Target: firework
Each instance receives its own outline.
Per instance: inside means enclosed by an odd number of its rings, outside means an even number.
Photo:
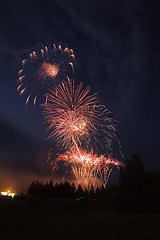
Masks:
[[[95,170],[97,158],[97,156],[92,153],[94,152],[88,153],[80,148],[77,152],[77,150],[76,148],[72,148],[72,150],[67,152],[63,154],[60,154],[56,160],[54,166],[57,167],[57,163],[58,163],[61,161],[68,165],[70,165],[73,173],[78,183],[83,182],[85,183],[83,184],[89,185],[90,182],[91,184],[91,179],[93,178]]]
[[[57,168],[59,162],[64,162],[66,166],[67,165],[71,165],[70,166],[75,177],[78,183],[83,182],[86,186],[93,185],[96,181],[96,179],[100,179],[101,183],[105,186],[106,186],[112,170],[114,166],[118,168],[118,170],[120,166],[123,166],[123,164],[117,160],[114,159],[111,153],[107,158],[103,155],[98,156],[92,152],[94,151],[88,152],[82,149],[77,150],[76,148],[72,148],[72,150],[67,152],[63,154],[60,154],[54,163],[54,169]]]
[[[49,139],[53,137],[57,139],[59,145],[66,148],[70,148],[73,144],[78,146],[81,145],[82,139],[87,141],[90,133],[90,131],[94,131],[94,123],[97,118],[95,105],[97,101],[95,94],[90,95],[90,88],[82,89],[83,85],[81,82],[76,89],[73,82],[73,81],[68,80],[68,82],[64,82],[56,87],[52,89],[50,94],[48,94],[48,102],[44,106],[45,110],[44,111],[47,121],[49,125],[48,130],[52,130],[50,134]]]
[[[104,151],[111,152],[112,148],[112,141],[115,140],[118,142],[115,132],[116,132],[116,121],[109,117],[108,116],[110,112],[103,106],[98,104],[98,101],[95,94],[90,94],[90,89],[88,86],[85,90],[81,82],[76,89],[73,81],[68,80],[68,82],[64,82],[60,85],[53,88],[48,96],[48,100],[46,104],[44,104],[44,112],[46,119],[46,121],[49,125],[48,129],[50,132],[49,138],[56,138],[59,147],[67,149],[72,147],[73,145],[77,147],[77,149],[80,147],[89,151],[94,148],[97,153]]]
[[[20,96],[26,93],[26,105],[30,99],[36,104],[37,96],[44,96],[45,100],[42,105],[43,106],[45,118],[48,125],[49,137],[47,138],[56,139],[58,150],[59,148],[58,156],[55,161],[52,162],[53,152],[53,148],[50,150],[48,159],[53,166],[53,170],[57,169],[60,163],[64,163],[68,170],[70,167],[78,183],[82,183],[87,186],[92,185],[99,179],[104,186],[106,186],[113,168],[123,166],[122,163],[113,157],[113,146],[118,145],[118,152],[121,153],[120,148],[121,148],[120,143],[116,135],[117,121],[116,121],[110,117],[110,113],[104,105],[100,105],[96,95],[90,93],[90,87],[84,88],[82,82],[76,87],[73,80],[70,80],[74,69],[73,65],[74,59],[74,55],[73,50],[68,48],[62,49],[61,44],[57,47],[53,44],[46,44],[46,46],[37,47],[27,58],[22,61],[22,69],[19,71],[18,84],[17,90],[20,92]]]
[[[47,44],[44,46],[42,45],[31,52],[27,58],[22,61],[22,68],[19,72],[18,80],[17,84],[18,84],[17,90],[20,92],[20,96],[26,93],[27,98],[26,99],[26,105],[31,98],[35,105],[38,95],[42,96],[48,92],[48,89],[54,85],[61,83],[64,80],[68,78],[68,75],[71,75],[74,69],[73,62],[74,58],[74,54],[72,49],[64,48],[63,50],[60,44],[57,48],[54,44]]]
[[[107,156],[109,157],[105,157],[104,155],[100,155],[102,156],[98,159],[100,160],[98,166],[97,164],[96,173],[97,177],[98,177],[103,185],[106,186],[108,182],[110,175],[113,169],[113,167],[116,167],[118,170],[121,169],[119,168],[124,166],[121,162],[116,159],[115,160],[112,156],[113,154],[111,153]]]

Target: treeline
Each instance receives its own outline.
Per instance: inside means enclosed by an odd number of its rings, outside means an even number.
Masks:
[[[98,186],[95,190],[93,186],[91,186],[88,190],[85,186],[84,190],[80,184],[78,184],[80,185],[76,188],[74,183],[71,184],[68,182],[67,181],[63,183],[57,183],[54,185],[52,179],[50,182],[46,182],[46,184],[44,184],[41,182],[37,181],[33,181],[28,190],[28,195],[34,197],[42,198],[44,199],[57,197],[62,198],[79,198],[81,197],[93,199],[99,197],[101,198],[104,197],[107,192],[107,188],[104,188],[103,185],[99,188]]]
[[[149,172],[145,172],[144,167],[139,158],[135,155],[134,154],[131,161],[127,160],[125,168],[122,168],[120,172],[119,183],[115,190],[115,197],[112,198],[114,207],[116,207],[116,203],[118,209],[124,209],[128,211],[149,212],[160,212],[160,170]],[[114,188],[113,191],[114,193]]]
[[[126,160],[126,166],[120,169],[119,182],[117,185],[112,185],[105,188],[103,185],[99,188],[94,189],[92,185],[89,190],[88,188],[83,189],[81,185],[76,188],[74,184],[70,184],[69,182],[59,183],[53,184],[53,180],[44,184],[41,182],[36,181],[31,184],[28,190],[28,194],[32,197],[41,198],[57,198],[55,197],[64,198],[70,198],[75,199],[83,197],[83,198],[88,199],[104,206],[110,209],[114,209],[119,211],[140,212],[154,212],[152,213],[160,212],[160,170],[151,172],[145,172],[144,167],[139,158],[134,154],[132,160]]]

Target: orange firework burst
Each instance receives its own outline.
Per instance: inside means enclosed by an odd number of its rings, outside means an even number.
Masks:
[[[39,74],[39,78],[41,78],[45,79],[47,77],[45,76],[53,78],[56,77],[59,71],[59,69],[57,65],[56,64],[52,64],[44,62],[40,68],[39,71],[38,76]]]
[[[22,68],[19,72],[18,79],[18,85],[17,89],[20,93],[20,95],[27,94],[26,105],[31,98],[35,104],[38,95],[42,96],[47,93],[49,88],[52,86],[60,83],[71,75],[74,69],[73,62],[75,57],[72,49],[68,49],[68,46],[63,50],[60,44],[57,48],[54,44],[47,43],[46,46],[41,45],[40,47],[38,46],[35,50],[31,52],[27,58],[22,61]]]
[[[89,186],[89,184],[93,184],[96,178],[95,174],[96,172],[96,168],[99,161],[98,156],[92,152],[88,153],[84,150],[82,149],[78,149],[73,147],[71,151],[67,151],[66,153],[62,154],[60,154],[54,163],[53,168],[57,168],[59,162],[61,161],[68,165],[70,165],[75,178],[76,178],[77,182],[79,183],[83,182],[84,185]]]
[[[96,130],[94,124],[97,119],[97,111],[95,106],[97,102],[95,94],[90,95],[90,88],[88,87],[85,89],[82,88],[83,84],[81,83],[75,89],[73,81],[68,80],[68,82],[64,82],[60,85],[59,85],[52,89],[50,94],[48,96],[47,102],[44,106],[45,110],[44,112],[46,116],[47,122],[49,125],[48,130],[52,129],[49,138],[53,137],[57,139],[59,144],[63,147],[67,148],[72,146],[73,144],[79,146],[80,146],[82,141],[84,140],[88,142],[89,138],[90,132]]]
[[[66,163],[71,166],[72,171],[78,183],[82,182],[86,185],[90,185],[95,183],[97,178],[100,179],[101,183],[105,186],[107,185],[109,177],[114,166],[115,166],[119,169],[120,166],[123,166],[123,164],[117,160],[114,159],[111,153],[107,158],[103,155],[97,156],[99,155],[94,154],[93,151],[89,152],[89,153],[86,151],[82,149],[71,148],[73,149],[63,154],[60,154],[54,163],[54,167],[52,168],[57,168],[58,163],[61,161]]]
[[[108,152],[108,153],[112,151],[112,143],[115,139],[119,146],[119,142],[115,134],[116,130],[116,121],[109,117],[108,118],[109,111],[103,106],[98,104],[98,101],[95,94],[90,94],[90,88],[88,87],[84,90],[82,82],[75,88],[74,82],[69,80],[53,88],[48,96],[46,104],[44,104],[44,113],[47,120],[46,121],[49,125],[48,129],[50,132],[49,138],[55,138],[58,142],[58,146],[67,149],[74,145],[77,147],[81,147],[90,151],[94,148],[98,154],[103,151]]]
[[[62,49],[61,44],[57,47],[53,44],[46,44],[46,46],[42,45],[31,52],[27,58],[22,61],[22,68],[19,72],[17,89],[20,93],[20,95],[27,94],[26,105],[31,98],[35,105],[38,95],[45,96],[45,100],[42,105],[44,110],[44,114],[48,125],[49,137],[47,137],[56,139],[58,147],[61,147],[62,154],[58,153],[56,160],[52,162],[53,153],[53,149],[50,150],[48,160],[50,160],[54,170],[58,167],[59,163],[62,162],[71,167],[73,173],[77,181],[78,182],[88,186],[95,183],[98,178],[105,187],[107,185],[109,177],[114,166],[118,168],[123,165],[121,162],[114,158],[112,154],[115,143],[118,144],[118,153],[121,153],[119,140],[116,135],[116,131],[117,121],[108,116],[110,113],[104,105],[100,105],[95,94],[90,94],[90,87],[84,88],[82,81],[76,88],[73,80],[71,80],[74,69],[73,65],[74,57],[73,50],[68,48]]]
[[[101,183],[105,186],[107,185],[110,175],[113,169],[113,167],[117,167],[118,171],[120,168],[120,167],[124,167],[124,166],[121,162],[116,159],[115,160],[112,156],[113,154],[111,153],[107,156],[109,157],[106,157],[103,155],[100,156],[99,160],[100,160],[98,165],[97,163],[96,173],[97,177],[101,180]]]

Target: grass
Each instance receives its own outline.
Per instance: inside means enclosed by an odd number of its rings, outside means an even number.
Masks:
[[[127,214],[121,214],[112,212],[108,210],[88,208],[86,207],[64,207],[56,206],[51,203],[46,203],[42,202],[36,203],[30,203],[23,201],[10,201],[6,202],[0,201],[0,233],[1,239],[27,239],[60,239],[91,240],[116,240],[123,239],[131,240],[133,239],[137,240],[141,239],[148,240],[160,239],[160,215],[149,215]]]

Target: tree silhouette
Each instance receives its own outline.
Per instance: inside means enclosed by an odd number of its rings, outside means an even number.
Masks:
[[[72,195],[74,198],[75,196],[76,188],[74,183],[73,182],[71,187]]]
[[[40,183],[39,184],[38,179],[35,183],[34,180],[28,189],[28,194],[32,196],[36,197],[40,196],[41,190],[42,192],[43,183],[42,182]]]
[[[76,191],[76,197],[83,197],[84,195],[84,193],[83,189],[79,183],[78,189]]]
[[[85,187],[84,192],[84,197],[88,198],[88,194],[89,195],[87,187]]]
[[[131,161],[127,160],[125,169],[121,167],[119,180],[120,180],[121,199],[122,201],[121,202],[124,207],[125,204],[125,208],[131,210],[141,210],[146,206],[147,186],[147,176],[144,171],[144,167],[139,158],[135,155],[134,154]]]
[[[91,185],[91,187],[89,191],[89,196],[90,198],[94,198],[95,197],[95,193],[93,185]]]

